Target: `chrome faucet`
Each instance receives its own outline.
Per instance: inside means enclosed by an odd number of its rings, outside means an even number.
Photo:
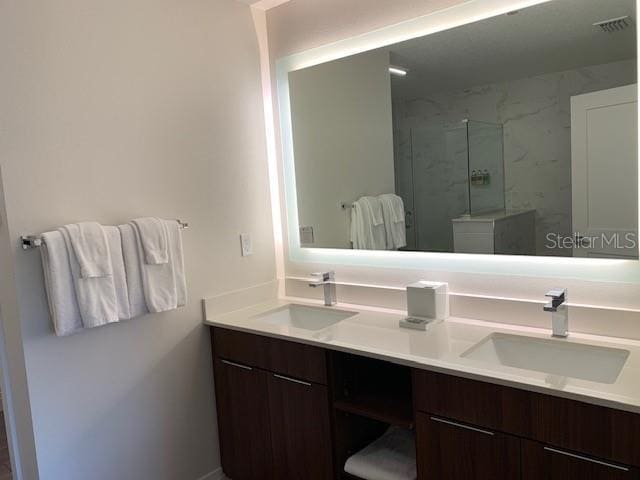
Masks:
[[[552,313],[552,324],[553,336],[556,337],[566,338],[569,334],[568,329],[568,318],[567,293],[567,289],[555,289],[546,293],[545,297],[550,297],[551,301],[544,305],[544,311]]]
[[[315,287],[323,286],[324,292],[324,304],[327,306],[332,306],[337,303],[337,299],[335,279],[335,274],[333,270],[328,272],[318,273],[312,273],[312,276],[318,277],[318,280],[309,284],[310,287]]]

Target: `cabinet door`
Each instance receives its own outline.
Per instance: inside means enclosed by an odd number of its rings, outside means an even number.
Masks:
[[[563,480],[575,478],[585,480],[625,480],[638,479],[638,472],[628,467],[609,461],[596,459],[531,441],[523,440],[522,445],[522,458],[523,480]]]
[[[267,392],[267,373],[242,364],[217,358],[214,363],[215,383],[222,467],[225,474],[234,480],[267,480],[272,478],[271,448],[269,430],[269,407],[265,399]]]
[[[268,388],[269,396],[271,435],[274,478],[292,480],[326,480],[332,478],[332,458],[329,419],[329,408],[327,387],[276,374],[269,374]]]
[[[427,480],[520,480],[520,440],[514,437],[460,423],[447,419],[418,412],[416,421],[417,433],[418,478]]]

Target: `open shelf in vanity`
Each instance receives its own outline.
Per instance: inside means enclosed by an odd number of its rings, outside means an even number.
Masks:
[[[412,397],[412,380],[410,368],[378,360],[340,352],[328,352],[330,390],[334,433],[334,453],[336,472],[336,478],[348,480],[359,480],[359,477],[345,472],[344,467],[348,458],[379,438],[391,427],[414,430],[414,415]]]
[[[406,428],[413,428],[413,417],[411,372],[409,368],[381,361],[359,356],[337,352],[330,352],[330,358],[332,377],[333,405],[336,410],[360,416],[390,425]]]

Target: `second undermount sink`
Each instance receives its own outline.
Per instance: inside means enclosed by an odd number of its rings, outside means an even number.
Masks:
[[[493,333],[464,353],[462,357],[496,365],[519,368],[596,382],[611,384],[615,382],[629,355],[629,351],[622,349],[581,344],[551,339],[547,339],[499,333]]]
[[[256,317],[257,320],[270,324],[277,325],[288,326],[301,329],[314,331],[324,329],[356,314],[356,312],[335,309],[323,308],[293,304],[291,304],[276,309]]]

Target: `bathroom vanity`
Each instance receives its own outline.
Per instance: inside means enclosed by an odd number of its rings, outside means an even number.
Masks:
[[[604,479],[640,479],[640,390],[637,383],[639,342],[608,343],[590,339],[552,340],[526,329],[453,318],[422,333],[397,328],[399,315],[383,311],[321,308],[275,301],[206,320],[211,329],[222,463],[225,474],[234,480],[267,479],[355,479],[342,471],[347,458],[379,437],[391,425],[415,430],[418,479],[498,479],[549,480],[573,478]],[[482,350],[499,347],[501,342],[522,341],[547,350],[550,357],[564,349],[588,362],[591,354],[603,368],[581,370],[579,365],[532,365],[537,371],[496,364]],[[576,378],[559,374],[572,371]]]
[[[535,226],[535,210],[513,212],[502,211],[473,216],[463,216],[452,220],[454,252],[459,253],[528,255],[536,255]]]

